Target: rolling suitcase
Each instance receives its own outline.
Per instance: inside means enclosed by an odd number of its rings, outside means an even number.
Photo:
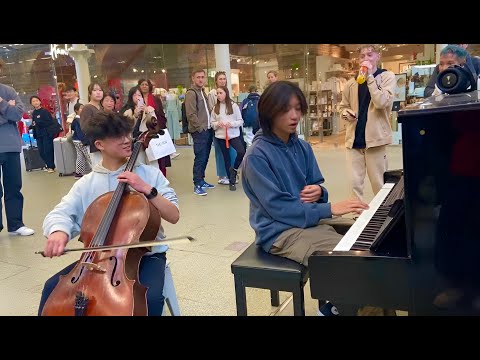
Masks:
[[[60,176],[73,175],[75,171],[76,155],[76,151],[74,146],[72,142],[63,137],[59,137],[54,139],[54,152],[56,169]]]
[[[23,148],[23,154],[25,162],[26,171],[29,171],[41,169],[45,167],[45,164],[43,160],[40,155],[40,153],[38,147],[28,146],[27,148]]]

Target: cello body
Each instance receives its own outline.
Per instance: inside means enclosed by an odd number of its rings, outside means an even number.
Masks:
[[[48,298],[42,311],[42,316],[147,316],[148,312],[146,293],[148,289],[139,282],[139,267],[142,256],[150,250],[144,247],[128,249],[123,248],[92,252],[84,252],[72,270],[67,275],[61,276],[58,283]],[[85,249],[109,245],[127,245],[155,239],[159,231],[161,220],[160,212],[141,194],[135,191],[130,191],[125,183],[118,183],[116,190],[101,195],[90,204],[85,213],[81,225],[80,238],[84,245]],[[148,143],[148,138],[155,134],[146,132],[142,138],[136,142],[130,158],[124,171],[133,171],[135,162],[143,145]]]
[[[139,264],[142,256],[148,251],[145,247],[134,249],[118,249],[99,252],[85,253],[70,273],[60,277],[59,282],[49,297],[42,312],[42,316],[140,316],[148,314],[146,299],[146,288],[140,284],[138,277]],[[160,216],[158,210],[142,195],[132,191],[123,195],[105,241],[105,245],[123,245],[155,239],[160,225]],[[106,209],[112,198],[114,192],[110,192],[100,196],[88,207],[83,220],[80,236],[86,249],[90,246],[99,228]]]

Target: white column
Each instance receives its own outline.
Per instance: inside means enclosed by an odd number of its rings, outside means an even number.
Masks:
[[[88,59],[94,51],[94,50],[87,48],[85,44],[72,44],[72,48],[69,49],[69,55],[74,59],[78,84],[79,89],[78,90],[81,101],[85,104],[89,101],[88,98],[88,87],[90,83],[90,74],[88,64]]]
[[[424,60],[430,60],[435,61],[435,44],[425,44],[424,47],[423,56],[424,54]]]
[[[226,71],[227,82],[228,88],[230,93],[232,94],[231,79],[230,55],[229,50],[229,44],[214,44],[215,51],[216,71]]]
[[[442,49],[448,45],[449,44],[436,44],[436,56],[435,58],[436,64],[439,64],[440,60],[440,53]]]

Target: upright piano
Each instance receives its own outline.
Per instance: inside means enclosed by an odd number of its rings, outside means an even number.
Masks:
[[[309,259],[311,293],[313,298],[339,304],[362,306],[370,305],[387,309],[406,310],[411,315],[480,315],[480,121],[480,91],[473,92],[432,97],[414,106],[400,111],[398,121],[402,124],[403,154],[403,170],[385,173],[385,185],[370,203],[370,209],[363,212],[335,248],[328,252],[315,252]]]

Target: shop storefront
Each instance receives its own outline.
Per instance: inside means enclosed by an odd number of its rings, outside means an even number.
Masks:
[[[313,143],[324,141],[328,136],[341,134],[345,126],[338,112],[338,106],[341,100],[343,87],[348,79],[355,76],[358,68],[358,45],[346,44],[234,44],[226,45],[228,50],[219,57],[218,48],[213,44],[86,44],[89,53],[86,57],[88,65],[81,75],[101,83],[107,88],[114,91],[118,97],[117,108],[125,101],[129,90],[141,78],[150,79],[154,84],[154,93],[162,98],[165,104],[167,99],[178,97],[180,105],[184,93],[190,85],[191,73],[193,69],[204,69],[208,77],[207,92],[213,86],[215,72],[226,69],[217,66],[226,54],[230,67],[230,85],[234,100],[240,102],[247,96],[249,85],[255,85],[260,93],[268,86],[267,73],[272,70],[276,72],[279,80],[287,80],[297,83],[305,93],[309,106],[308,112],[298,129],[300,134]],[[0,56],[6,63],[0,82],[13,86],[27,105],[32,94],[40,96],[45,105],[60,119],[64,108],[62,93],[65,86],[79,86],[76,61],[72,44],[0,44]],[[434,69],[436,52],[434,44],[383,44],[382,49],[382,67],[397,73],[400,85],[404,84],[405,98],[400,94],[400,108],[407,103],[422,100],[423,91]],[[392,127],[396,133],[396,143],[401,142],[395,112],[392,116]],[[480,50],[475,44],[468,49],[474,54]]]

